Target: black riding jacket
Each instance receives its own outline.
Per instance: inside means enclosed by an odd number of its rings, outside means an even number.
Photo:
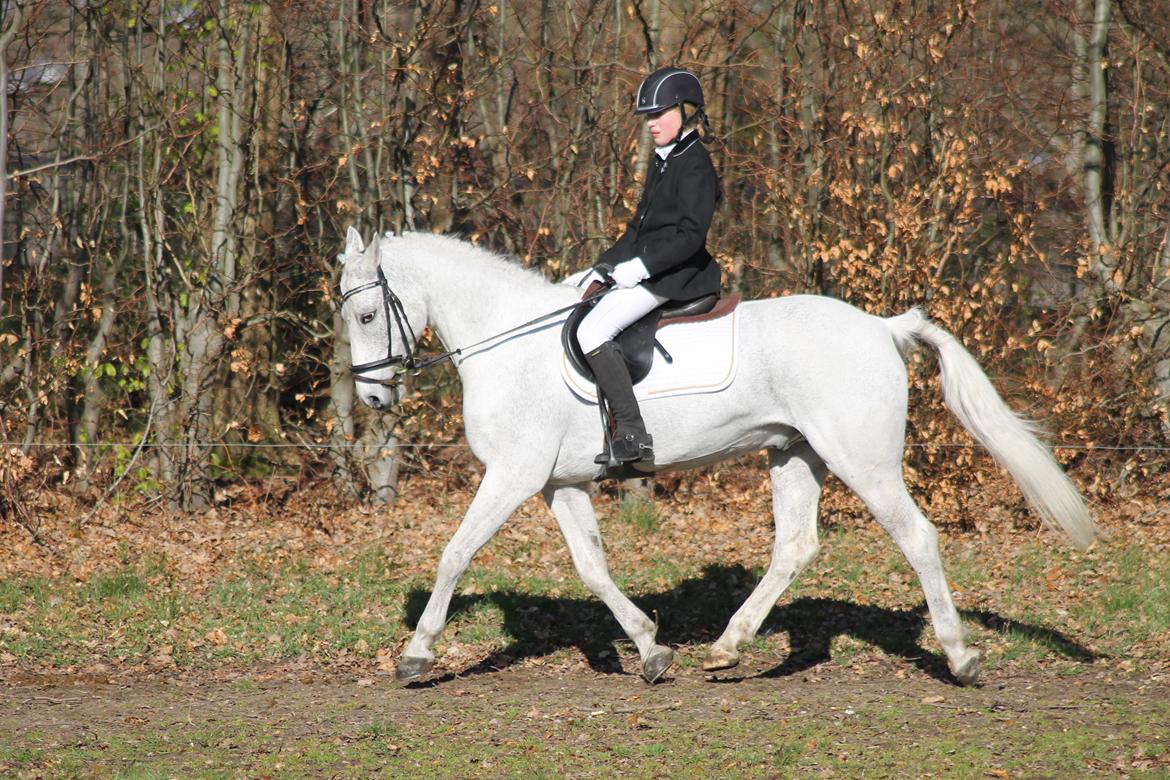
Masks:
[[[637,210],[618,241],[601,255],[599,262],[614,265],[639,256],[651,276],[641,284],[652,292],[672,300],[686,301],[720,291],[721,270],[706,248],[706,237],[720,193],[718,179],[709,155],[696,132],[678,142],[665,160],[655,154]]]

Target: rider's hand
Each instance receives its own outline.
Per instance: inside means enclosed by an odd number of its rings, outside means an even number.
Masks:
[[[632,288],[648,277],[649,273],[640,257],[636,257],[630,260],[618,264],[613,270],[611,277],[616,287],[620,289]]]

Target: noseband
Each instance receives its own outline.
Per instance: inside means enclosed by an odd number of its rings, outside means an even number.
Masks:
[[[342,304],[357,293],[376,288],[381,289],[383,309],[387,326],[387,353],[385,358],[351,366],[351,372],[356,382],[381,385],[387,387],[394,387],[397,383],[397,374],[406,371],[419,369],[425,365],[416,361],[410,352],[395,356],[392,348],[394,327],[395,325],[407,350],[411,349],[417,342],[412,328],[400,299],[390,288],[380,265],[378,265],[376,280],[340,293]],[[394,379],[386,380],[363,376],[364,374],[389,367],[400,368]],[[390,326],[392,315],[394,326]]]

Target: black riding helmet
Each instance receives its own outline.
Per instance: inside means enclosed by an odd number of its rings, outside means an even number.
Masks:
[[[692,103],[700,108],[705,104],[701,85],[697,77],[688,71],[674,67],[666,67],[655,71],[644,80],[639,88],[634,115],[660,112],[686,102]]]
[[[701,85],[697,77],[689,71],[675,67],[666,67],[656,70],[644,79],[638,90],[634,115],[639,115],[656,113],[678,106],[682,114],[682,126],[686,127],[688,119],[685,103],[697,106],[697,116],[706,124],[706,117],[703,107],[705,102]]]

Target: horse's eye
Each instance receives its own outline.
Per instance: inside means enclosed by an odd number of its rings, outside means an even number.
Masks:
[[[372,322],[375,317],[375,313],[369,313],[361,315],[360,319],[360,323],[364,325]]]

